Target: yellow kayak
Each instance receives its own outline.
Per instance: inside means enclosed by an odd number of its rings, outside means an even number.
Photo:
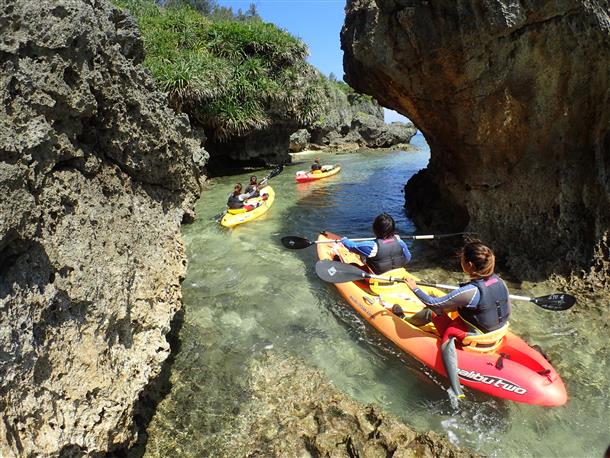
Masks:
[[[271,186],[266,186],[260,190],[260,196],[255,198],[248,199],[244,204],[249,205],[255,205],[260,203],[260,205],[249,211],[244,210],[246,209],[229,209],[222,218],[220,224],[225,227],[232,227],[255,219],[267,212],[274,202],[275,194]]]
[[[330,166],[324,166],[323,171],[318,171],[310,172],[300,171],[296,173],[295,180],[300,183],[312,181],[332,176],[340,172],[341,168],[338,164],[330,168],[326,168]]]

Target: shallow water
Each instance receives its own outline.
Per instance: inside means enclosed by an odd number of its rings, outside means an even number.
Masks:
[[[374,402],[415,428],[446,433],[454,443],[487,455],[502,457],[601,457],[610,442],[610,393],[606,376],[610,371],[607,321],[578,310],[550,313],[525,302],[514,305],[511,328],[530,343],[541,345],[566,383],[570,399],[564,408],[544,408],[497,400],[470,390],[458,409],[452,408],[444,391],[447,382],[399,351],[353,313],[332,286],[319,281],[312,270],[316,259],[314,247],[292,251],[283,248],[278,240],[285,235],[300,235],[315,241],[317,232],[324,229],[354,237],[370,235],[370,223],[381,210],[394,215],[400,234],[416,233],[413,225],[404,214],[402,189],[409,177],[428,164],[429,152],[420,134],[414,140],[417,150],[392,152],[356,152],[338,155],[319,154],[323,163],[340,163],[344,169],[338,175],[318,182],[295,184],[294,172],[309,167],[310,159],[285,168],[284,172],[270,181],[277,194],[274,206],[262,218],[227,231],[212,220],[223,207],[234,182],[246,183],[249,174],[212,179],[197,207],[199,220],[183,229],[189,257],[188,275],[183,284],[185,319],[180,335],[181,345],[172,370],[172,390],[160,404],[150,426],[146,456],[212,456],[224,439],[245,397],[245,365],[264,351],[288,352],[323,371],[339,389],[363,403]],[[463,279],[458,272],[447,270],[448,263],[422,262],[426,252],[426,240],[410,243],[416,259],[412,270],[423,272],[423,277],[445,282]],[[512,283],[511,292],[537,296],[548,292],[542,285],[521,291]]]

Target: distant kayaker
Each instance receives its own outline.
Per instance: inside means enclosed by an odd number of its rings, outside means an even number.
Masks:
[[[259,192],[260,187],[257,181],[257,177],[253,174],[250,178],[250,182],[247,187],[246,186],[245,193],[251,194],[251,197],[257,197],[260,195]]]
[[[407,278],[407,284],[427,307],[407,320],[418,327],[432,321],[442,338],[443,360],[455,395],[463,397],[457,375],[457,361],[455,355],[455,339],[462,340],[467,334],[472,332],[484,334],[501,328],[507,323],[511,310],[508,289],[503,280],[494,273],[495,265],[495,256],[492,250],[476,239],[466,244],[461,251],[460,260],[463,271],[469,275],[470,281],[459,288],[442,297],[431,297],[419,288],[414,280]],[[450,311],[458,311],[458,317],[452,319],[446,314]]]
[[[311,166],[311,170],[312,172],[317,171],[321,171],[322,169],[322,167],[320,162],[320,158],[316,158],[315,157],[314,162]]]
[[[412,256],[405,242],[401,240],[399,236],[395,234],[395,221],[388,213],[382,213],[375,218],[372,228],[377,239],[372,241],[354,242],[344,237],[340,240],[346,248],[366,258],[366,264],[372,269],[375,274],[382,274],[391,270],[403,267],[410,261]]]
[[[259,201],[258,205],[250,204],[244,204],[245,201],[253,196],[248,193],[242,193],[242,183],[236,183],[234,187],[234,191],[229,195],[227,203],[228,208],[233,210],[242,208],[249,211],[257,207],[260,203]]]

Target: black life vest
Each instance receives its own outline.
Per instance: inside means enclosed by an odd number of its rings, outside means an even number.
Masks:
[[[239,199],[239,195],[237,196],[233,193],[231,193],[228,199],[227,205],[229,209],[238,209],[243,207],[243,203],[244,202]]]
[[[378,249],[375,256],[367,258],[366,263],[377,274],[381,274],[394,269],[404,267],[408,262],[405,256],[401,245],[397,236],[393,236],[386,239],[376,239],[375,243],[377,244]]]
[[[510,314],[510,305],[508,289],[504,283],[495,273],[486,279],[480,279],[469,282],[477,287],[480,293],[480,299],[476,308],[460,308],[458,312],[460,316],[464,321],[485,333],[491,332],[500,328],[507,322]]]
[[[250,184],[246,187],[245,192],[246,193],[250,194],[251,197],[259,197],[260,195],[259,191],[258,190],[258,184],[253,184],[255,185]]]
[[[311,166],[311,169],[312,171],[317,170],[321,170],[322,167],[321,164],[315,163]]]

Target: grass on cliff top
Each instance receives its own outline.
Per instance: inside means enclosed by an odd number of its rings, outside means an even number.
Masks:
[[[146,56],[144,64],[151,72],[161,89],[169,94],[170,103],[174,109],[188,113],[193,121],[205,128],[208,134],[219,140],[269,126],[276,119],[293,119],[303,124],[314,121],[322,108],[323,84],[318,71],[305,61],[309,50],[303,42],[273,25],[256,18],[248,20],[212,20],[186,4],[165,8],[147,0],[115,0],[116,6],[128,9],[138,22],[144,41]]]

